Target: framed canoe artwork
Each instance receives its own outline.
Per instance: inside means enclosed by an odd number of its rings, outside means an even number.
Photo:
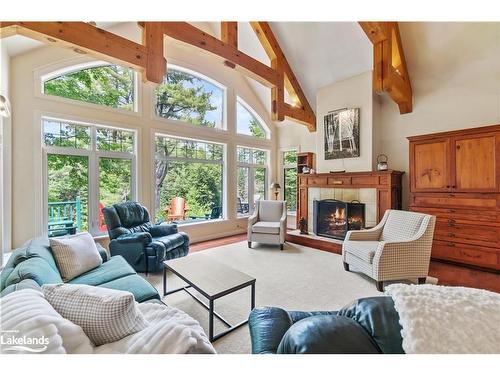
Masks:
[[[324,116],[324,136],[325,160],[360,157],[359,139],[360,135],[360,108],[352,108],[350,109],[342,109],[330,112]]]

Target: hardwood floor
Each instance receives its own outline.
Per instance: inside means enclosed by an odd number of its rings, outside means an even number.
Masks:
[[[433,260],[430,265],[429,276],[438,278],[438,284],[442,285],[471,287],[489,290],[500,293],[500,274],[497,273],[484,271]],[[190,252],[196,252],[238,242],[245,241],[247,237],[246,233],[236,235],[197,243],[190,246]],[[329,249],[317,249],[325,251],[336,252]],[[309,246],[304,243],[303,246]]]

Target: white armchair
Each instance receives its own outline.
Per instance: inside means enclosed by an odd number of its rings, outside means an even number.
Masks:
[[[282,251],[285,240],[287,215],[286,202],[287,201],[258,200],[255,205],[255,212],[249,217],[247,230],[248,238],[248,246],[250,249],[252,245],[252,241],[256,242],[276,244],[279,244]]]
[[[349,231],[344,239],[342,254],[345,270],[349,271],[351,267],[369,276],[377,281],[377,290],[383,291],[383,281],[401,280],[412,278],[418,279],[418,283],[424,283],[428,274],[435,223],[435,216],[412,212],[393,210],[387,210],[379,224],[370,230]]]

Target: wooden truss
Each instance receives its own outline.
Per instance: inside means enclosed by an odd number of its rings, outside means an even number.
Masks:
[[[268,23],[264,22],[250,22],[271,61],[270,67],[238,50],[238,39],[237,22],[221,22],[221,41],[186,22],[138,22],[143,30],[142,45],[84,22],[0,22],[0,38],[15,34],[19,34],[45,42],[71,48],[80,53],[87,53],[98,58],[127,66],[142,72],[145,80],[154,83],[161,83],[166,72],[166,61],[164,55],[164,35],[207,51],[221,58],[225,65],[241,71],[250,77],[272,89],[272,119],[282,122],[286,117],[305,124],[311,132],[316,130],[316,122],[315,115]],[[293,99],[294,104],[286,103],[284,97],[285,88]]]
[[[373,75],[373,87],[375,92],[380,93],[387,92],[392,99],[399,106],[400,114],[412,113],[412,90],[401,40],[397,22],[358,22],[370,40],[373,44],[373,54],[374,58]]]

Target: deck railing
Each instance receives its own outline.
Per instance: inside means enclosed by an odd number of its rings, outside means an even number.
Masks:
[[[80,231],[82,223],[81,214],[81,201],[78,197],[75,201],[52,202],[48,202],[48,223],[49,235],[56,230],[61,231],[68,230],[68,234],[73,231]]]

